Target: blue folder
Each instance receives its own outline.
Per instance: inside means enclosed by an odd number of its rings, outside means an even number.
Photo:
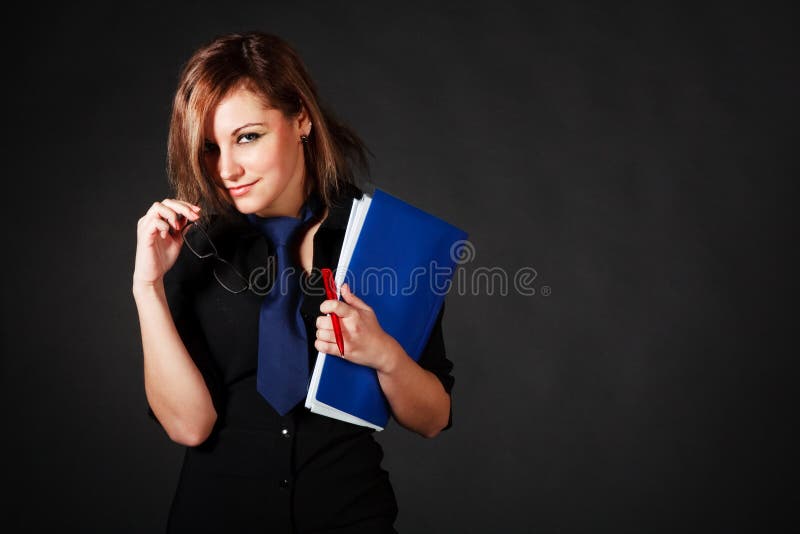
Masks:
[[[399,342],[410,357],[417,361],[426,345],[454,275],[459,248],[468,236],[464,231],[377,188],[369,203],[369,207],[343,278],[357,295],[372,307],[382,328]],[[375,370],[335,356],[328,356],[320,353],[315,371],[318,380],[313,380],[306,404],[312,411],[382,430],[388,422],[391,408],[381,389]],[[342,273],[337,273],[337,282],[342,279]]]

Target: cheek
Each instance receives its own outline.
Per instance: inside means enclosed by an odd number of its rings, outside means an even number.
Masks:
[[[297,171],[297,167],[302,164],[303,153],[302,152],[302,146],[290,139],[284,139],[281,145],[279,154],[276,159],[276,163],[286,175],[287,179],[294,175]]]
[[[257,170],[262,173],[272,173],[276,172],[281,173],[290,169],[296,156],[292,152],[292,147],[283,140],[276,140],[276,142],[265,142],[258,150],[254,150],[248,157],[250,167]]]

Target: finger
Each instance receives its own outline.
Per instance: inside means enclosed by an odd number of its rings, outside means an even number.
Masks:
[[[332,320],[328,315],[324,315],[317,317],[315,325],[317,328],[331,330],[332,328]]]
[[[350,290],[350,286],[346,283],[342,285],[341,290],[342,295],[346,302],[354,307],[366,310],[371,309],[363,300],[358,297]]]
[[[199,212],[201,209],[201,207],[195,204],[193,204],[187,201],[175,198],[168,198],[164,200],[166,201],[170,201],[179,203],[184,205],[190,208],[194,211]]]
[[[175,227],[175,231],[179,231],[186,226],[187,220],[193,222],[199,220],[200,216],[196,211],[192,209],[190,204],[173,199],[163,199],[162,204],[172,209],[177,215],[176,220],[177,226]]]
[[[326,342],[330,342],[335,343],[336,339],[335,337],[335,333],[333,330],[319,329],[316,332],[316,339],[321,340]]]
[[[338,356],[342,357],[339,352],[336,344],[324,341],[317,339],[314,344],[315,348],[319,351],[329,355]]]
[[[320,306],[320,311],[326,314],[333,313],[341,317],[346,317],[352,315],[353,311],[349,304],[341,301],[331,299],[323,302]]]
[[[191,220],[197,220],[199,216],[198,212],[200,208],[194,209],[194,205],[187,202],[174,199],[164,199],[161,203],[167,206],[189,218]]]
[[[180,230],[181,222],[179,219],[179,213],[170,207],[162,203],[156,202],[151,207],[149,211],[151,217],[158,219],[159,218],[168,222],[170,226],[176,230]]]
[[[184,204],[188,206],[194,210],[194,211],[198,212],[202,209],[199,205],[193,204],[187,201],[178,199],[171,199]]]
[[[159,233],[162,239],[166,237],[170,230],[169,224],[165,221],[161,219],[153,219],[152,223],[152,227],[150,231],[149,230],[149,235],[153,235]]]

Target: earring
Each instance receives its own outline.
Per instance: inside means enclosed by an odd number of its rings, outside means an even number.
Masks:
[[[308,136],[304,135],[301,135],[300,138],[301,141],[304,145],[308,143]]]

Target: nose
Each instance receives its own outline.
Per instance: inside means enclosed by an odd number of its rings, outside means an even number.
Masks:
[[[221,179],[227,181],[234,180],[243,174],[243,168],[236,160],[230,150],[220,150],[217,166],[218,172]]]

